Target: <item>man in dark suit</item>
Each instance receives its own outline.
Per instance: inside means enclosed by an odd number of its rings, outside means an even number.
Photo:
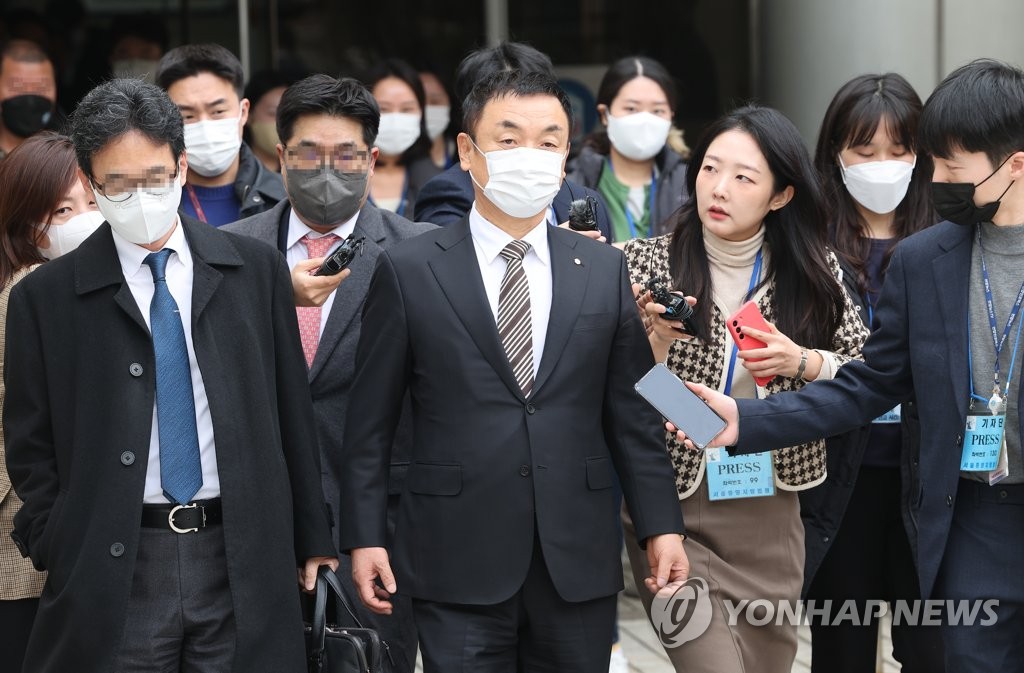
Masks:
[[[455,81],[455,97],[460,104],[479,83],[498,72],[541,73],[554,78],[553,64],[548,56],[524,43],[504,42],[494,47],[477,50],[469,54],[458,66]],[[469,174],[457,163],[428,181],[419,192],[415,208],[415,219],[443,226],[458,223],[468,214],[476,197]],[[573,200],[593,197],[597,203],[596,214],[600,234],[606,241],[611,241],[611,225],[603,199],[597,192],[565,179],[552,201],[548,213],[551,225],[568,223],[570,206]]]
[[[943,629],[947,670],[962,673],[989,671],[1024,671],[1024,572],[1024,465],[1020,419],[1024,406],[1020,396],[1019,323],[1024,317],[1015,313],[1024,295],[1024,137],[1024,70],[986,59],[962,67],[947,77],[927,100],[920,122],[920,149],[934,158],[933,197],[943,222],[903,241],[893,253],[876,314],[879,325],[863,347],[864,361],[844,364],[835,380],[811,384],[799,393],[775,395],[764,401],[734,401],[699,385],[693,387],[731,423],[716,441],[740,453],[756,452],[836,434],[867,422],[914,394],[916,402],[901,409],[920,434],[920,443],[902,458],[909,478],[904,500],[923,598],[944,600]],[[974,454],[991,443],[1000,463],[983,466]],[[1001,432],[977,432],[996,422]]]
[[[314,75],[292,85],[284,92],[277,110],[278,152],[289,198],[265,213],[225,226],[224,230],[251,236],[279,249],[292,269],[293,285],[300,314],[313,314],[307,323],[308,373],[321,452],[324,492],[334,515],[339,511],[340,475],[331,470],[330,454],[341,450],[361,324],[361,312],[377,257],[384,249],[436,227],[412,222],[396,214],[377,208],[367,201],[377,150],[374,144],[380,120],[379,107],[369,91],[355,79],[337,79],[324,75]],[[396,613],[388,617],[376,616],[357,603],[363,621],[378,629],[389,645],[397,665],[396,673],[413,673],[417,648],[409,598],[398,597]],[[392,450],[392,462],[389,480],[389,532],[408,460],[411,427],[403,419]],[[336,276],[315,276],[311,273],[350,235],[363,240],[363,247],[349,268]],[[351,575],[346,556],[342,561],[342,582]],[[344,191],[331,191],[331,182],[352,186]]]
[[[351,550],[354,580],[365,605],[387,613],[396,587],[412,597],[426,673],[554,670],[604,673],[608,668],[616,594],[623,586],[612,472],[617,472],[651,564],[651,590],[685,578],[689,568],[681,544],[682,522],[661,431],[642,426],[658,418],[632,388],[654,362],[618,250],[545,223],[545,212],[563,177],[569,134],[569,102],[553,78],[504,72],[482,82],[467,100],[458,147],[463,168],[472,173],[477,197],[471,213],[458,224],[427,233],[381,253],[368,295],[341,462],[341,549]],[[388,459],[405,394],[411,395],[414,431],[410,466],[402,496],[391,558],[385,549]]]
[[[305,588],[313,588],[318,565],[338,566],[320,486],[318,452],[287,267],[274,250],[248,238],[226,234],[176,214],[187,171],[181,115],[162,89],[136,80],[112,80],[92,90],[77,107],[71,130],[83,181],[107,221],[75,251],[47,265],[11,293],[8,322],[5,421],[8,470],[24,506],[14,521],[16,544],[48,575],[25,660],[25,669],[41,673],[75,671],[296,672],[306,670],[296,569]]]

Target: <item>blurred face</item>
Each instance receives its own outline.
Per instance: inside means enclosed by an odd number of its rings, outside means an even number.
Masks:
[[[257,102],[252,105],[249,117],[249,122],[262,123],[276,123],[276,118],[277,110],[281,97],[286,89],[286,87],[282,86],[271,89],[260,98]]]
[[[108,197],[115,197],[142,189],[157,189],[167,187],[175,178],[183,184],[186,180],[187,164],[184,154],[177,163],[169,145],[156,143],[140,133],[133,130],[113,140],[98,150],[92,157],[92,182],[100,193]],[[88,182],[83,187],[88,188]]]
[[[17,96],[30,94],[44,97],[54,103],[56,102],[56,86],[53,67],[51,61],[45,61],[37,63],[29,63],[16,61],[9,58],[3,58],[0,64],[0,101]]]
[[[887,123],[879,123],[873,136],[866,144],[855,146],[848,146],[841,151],[839,155],[843,163],[847,167],[867,162],[898,160],[913,164],[917,156],[907,148],[894,139]]]
[[[231,83],[211,73],[204,72],[174,82],[167,90],[168,95],[178,107],[186,125],[207,120],[214,121],[239,117],[238,133],[241,138],[242,129],[248,117],[249,103],[247,99],[240,99]]]
[[[450,106],[450,100],[443,86],[437,76],[429,72],[423,72],[419,75],[425,91],[426,106]]]
[[[793,196],[792,185],[779,192],[775,192],[773,177],[766,160],[754,139],[744,131],[730,130],[718,135],[709,146],[696,178],[696,198],[699,217],[706,228],[719,237],[731,241],[741,241],[749,239],[759,231],[767,214],[786,205]]]
[[[402,80],[396,77],[386,77],[378,82],[373,88],[372,93],[380,108],[382,114],[393,113],[422,114],[422,110],[412,88]]]
[[[667,98],[661,87],[652,79],[640,76],[633,79],[624,84],[609,106],[599,105],[598,110],[603,120],[607,123],[605,116],[610,112],[611,116],[620,117],[641,112],[647,112],[663,119],[672,119],[672,111]]]

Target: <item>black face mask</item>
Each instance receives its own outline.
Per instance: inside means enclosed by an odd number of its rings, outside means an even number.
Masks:
[[[7,129],[16,136],[26,138],[44,129],[49,122],[53,114],[53,103],[47,98],[36,95],[27,94],[12,97],[0,101],[0,118]]]
[[[983,184],[1000,170],[1011,157],[1007,157],[990,175],[976,185],[972,183],[951,183],[931,182],[933,204],[938,215],[943,219],[965,226],[971,226],[980,222],[991,222],[999,207],[1001,199],[1014,183],[1010,183],[997,200],[981,206],[975,205],[974,200],[975,189]]]

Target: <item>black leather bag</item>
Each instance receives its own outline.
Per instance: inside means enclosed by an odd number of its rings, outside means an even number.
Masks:
[[[329,567],[321,566],[318,574],[314,610],[312,623],[306,626],[306,648],[309,673],[387,673],[393,669],[393,662],[387,645],[374,630],[362,626],[351,603],[347,599],[343,586],[335,573]],[[339,616],[345,615],[354,626],[328,625],[327,620],[328,590],[334,594]]]

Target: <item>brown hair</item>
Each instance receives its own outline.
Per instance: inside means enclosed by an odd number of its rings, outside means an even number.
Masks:
[[[45,261],[36,248],[41,235],[48,230],[53,210],[72,187],[77,178],[75,153],[70,138],[53,132],[42,132],[25,140],[0,163],[0,269],[0,288],[5,287],[15,272],[22,267]]]

